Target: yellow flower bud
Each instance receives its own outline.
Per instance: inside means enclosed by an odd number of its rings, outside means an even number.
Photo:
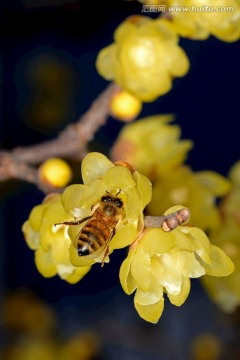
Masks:
[[[39,167],[39,176],[42,182],[48,183],[54,187],[60,188],[65,186],[71,181],[72,175],[72,171],[69,165],[63,160],[59,158],[51,158],[47,160]]]
[[[118,91],[114,96],[111,101],[110,106],[110,111],[112,116],[124,122],[132,121],[133,120],[138,116],[142,109],[142,104],[140,100],[136,97],[125,91]]]

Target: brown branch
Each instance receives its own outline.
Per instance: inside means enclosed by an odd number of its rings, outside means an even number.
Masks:
[[[5,181],[12,178],[26,181],[35,184],[45,192],[49,192],[51,188],[47,185],[42,183],[39,178],[37,168],[31,165],[37,165],[51,157],[62,157],[66,159],[70,159],[80,161],[88,152],[87,148],[88,142],[92,140],[99,128],[105,124],[109,115],[109,104],[112,97],[118,89],[118,85],[111,83],[98,97],[92,104],[89,109],[76,123],[68,125],[55,139],[31,146],[25,147],[18,147],[9,152],[4,151],[0,151],[0,181]]]
[[[146,216],[144,220],[144,227],[147,228],[157,228],[161,227],[164,231],[168,232],[174,229],[180,225],[186,222],[190,219],[190,210],[187,208],[183,208],[181,209],[168,215],[156,216]]]

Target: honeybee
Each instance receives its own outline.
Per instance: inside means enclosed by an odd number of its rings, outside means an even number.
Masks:
[[[93,215],[74,221],[68,221],[55,224],[56,225],[64,224],[65,225],[79,225],[86,221],[86,222],[78,233],[73,244],[77,250],[78,256],[85,256],[90,255],[94,259],[101,257],[102,266],[103,266],[104,260],[107,256],[109,251],[109,244],[116,231],[117,226],[122,220],[124,208],[122,200],[118,197],[119,191],[115,196],[107,192],[101,199],[98,205],[94,207]]]

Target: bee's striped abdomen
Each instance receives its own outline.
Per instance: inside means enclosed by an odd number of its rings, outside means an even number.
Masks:
[[[105,224],[97,220],[90,220],[82,229],[79,235],[78,240],[78,255],[82,256],[91,254],[99,249],[105,245],[106,241],[109,237],[111,232],[110,232],[109,228],[105,226]]]

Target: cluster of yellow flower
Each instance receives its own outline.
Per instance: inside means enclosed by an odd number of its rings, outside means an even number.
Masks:
[[[238,0],[185,0],[184,2],[181,0],[140,0],[141,3],[151,6],[152,5],[159,6],[163,5],[165,7],[158,7],[168,14],[169,21],[172,27],[180,36],[199,40],[203,40],[207,38],[211,35],[215,36],[221,40],[230,42],[238,40],[240,36],[240,4]],[[150,7],[148,12],[152,11]],[[154,12],[154,7],[152,9]]]
[[[207,1],[199,0],[186,0],[183,5],[182,0],[140,0],[144,5],[143,12],[149,13],[153,11],[164,10],[156,19],[143,15],[130,16],[118,26],[114,33],[114,42],[100,51],[96,61],[96,67],[99,74],[107,80],[114,81],[123,90],[130,93],[130,95],[136,97],[136,101],[151,102],[160,96],[165,94],[171,89],[174,78],[184,76],[189,70],[189,61],[185,52],[179,44],[180,37],[186,37],[190,39],[204,40],[212,35],[223,41],[232,42],[240,39],[240,5],[239,0],[211,0]]]
[[[231,170],[228,178],[212,171],[203,171],[195,172],[184,162],[192,146],[192,142],[180,139],[181,132],[179,127],[168,123],[172,118],[168,115],[159,115],[140,119],[134,123],[125,125],[120,133],[111,153],[113,159],[116,160],[120,157],[129,162],[152,180],[152,198],[145,210],[149,215],[158,215],[170,207],[178,204],[191,209],[191,223],[205,231],[212,243],[218,246],[225,251],[234,263],[236,269],[232,275],[220,279],[210,276],[201,277],[202,283],[210,296],[224,311],[234,311],[240,302],[239,282],[240,270],[238,262],[240,249],[239,242],[240,229],[239,224],[239,210],[240,162],[236,163]],[[165,237],[179,231],[178,228],[170,234],[165,234]],[[217,205],[219,198],[221,203]],[[224,261],[221,266],[224,268]]]
[[[207,274],[215,276],[226,276],[233,272],[234,266],[229,257],[217,246],[211,245],[205,233],[197,227],[181,225],[171,232],[166,232],[161,228],[144,229],[144,210],[151,200],[152,194],[152,184],[146,176],[133,169],[127,162],[121,161],[113,163],[103,154],[93,152],[88,154],[82,161],[82,172],[83,184],[74,184],[67,187],[61,195],[57,194],[48,196],[41,205],[36,206],[32,211],[29,218],[23,225],[23,230],[27,243],[31,249],[35,251],[35,260],[37,268],[43,276],[50,277],[57,274],[63,279],[71,283],[79,281],[90,269],[93,264],[109,262],[109,255],[116,249],[130,246],[130,250],[120,269],[120,281],[124,291],[128,294],[136,291],[134,299],[135,307],[141,317],[147,321],[154,323],[158,321],[162,313],[165,293],[173,304],[179,306],[186,300],[190,289],[190,278],[197,278]],[[184,204],[168,209],[165,215],[172,213],[184,207]],[[149,146],[155,146],[152,141]],[[179,139],[175,139],[176,146]],[[132,123],[129,127],[136,125]],[[172,131],[176,133],[173,126]],[[174,167],[177,163],[173,161]],[[144,150],[148,151],[149,147]]]
[[[167,19],[156,20],[143,16],[135,16],[127,19],[117,28],[114,34],[115,43],[101,50],[96,61],[97,70],[106,80],[113,80],[123,89],[129,92],[142,101],[147,102],[153,101],[158,97],[168,92],[171,88],[173,78],[182,76],[186,74],[189,68],[189,62],[185,53],[178,44],[178,36],[171,28]]]

